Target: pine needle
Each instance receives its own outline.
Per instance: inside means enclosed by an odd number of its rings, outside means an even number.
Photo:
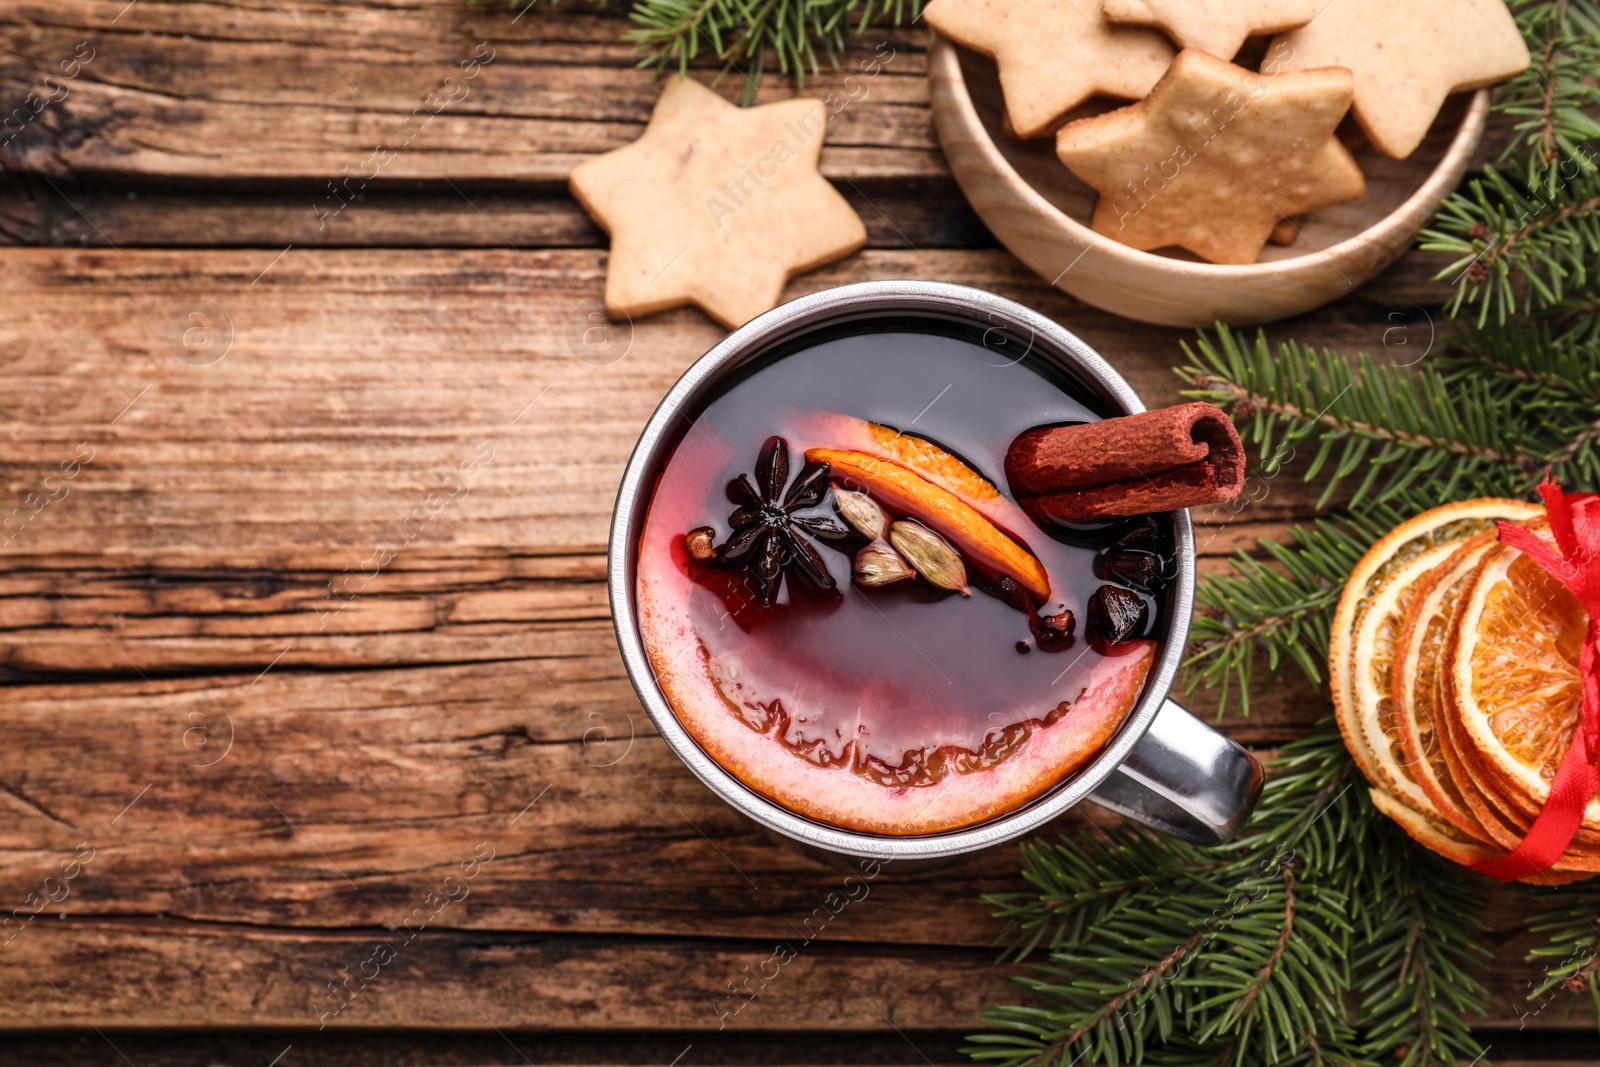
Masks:
[[[1516,17],[1532,56],[1531,68],[1498,89],[1494,110],[1515,117],[1517,136],[1502,155],[1502,167],[1490,169],[1449,198],[1431,228],[1424,232],[1421,248],[1454,253],[1457,257],[1438,277],[1450,279],[1457,287],[1447,310],[1454,316],[1469,308],[1477,309],[1476,324],[1506,323],[1521,315],[1562,311],[1582,306],[1600,293],[1600,280],[1590,267],[1600,247],[1600,123],[1594,116],[1600,105],[1600,0],[1553,0],[1519,5]]]
[[[1218,849],[1201,849],[1136,828],[1023,846],[1028,891],[987,897],[1005,920],[1004,958],[1031,962],[1018,984],[1031,1003],[989,1008],[983,1019],[992,1032],[973,1036],[966,1051],[973,1059],[1003,1067],[1067,1067],[1071,1064],[1187,1064],[1255,1065],[1394,1063],[1412,1067],[1468,1061],[1483,1053],[1462,1021],[1487,1009],[1480,977],[1487,954],[1473,939],[1481,906],[1452,868],[1421,852],[1372,808],[1336,727],[1329,722],[1281,751],[1256,810],[1240,838]]]
[[[803,89],[806,75],[819,72],[824,62],[836,69],[852,37],[859,36],[874,22],[899,26],[918,19],[926,0],[637,0],[628,15],[633,26],[622,36],[636,48],[639,68],[660,72],[684,72],[702,56],[713,58],[722,66],[721,76],[735,73],[745,80],[742,103],[752,103],[762,77],[774,68],[779,77]],[[538,0],[509,0],[513,8],[532,6]],[[547,0],[552,6],[561,0]]]
[[[1255,553],[1236,553],[1230,574],[1209,576],[1197,589],[1197,613],[1191,632],[1188,685],[1219,689],[1219,709],[1248,714],[1251,686],[1291,662],[1317,687],[1323,680],[1332,614],[1351,568],[1383,534],[1414,514],[1446,502],[1488,496],[1530,498],[1547,468],[1571,487],[1600,486],[1600,342],[1584,320],[1569,317],[1459,326],[1447,347],[1420,366],[1382,365],[1365,352],[1350,357],[1289,342],[1271,345],[1262,331],[1250,338],[1220,325],[1183,348],[1190,362],[1176,371],[1190,387],[1185,394],[1230,410],[1263,476],[1272,476],[1300,454],[1310,457],[1305,476],[1322,484],[1317,509],[1331,509],[1329,516],[1289,530],[1287,543],[1260,541]]]

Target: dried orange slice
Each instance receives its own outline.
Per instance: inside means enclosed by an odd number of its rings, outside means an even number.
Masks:
[[[1403,764],[1410,781],[1421,791],[1428,805],[1459,831],[1479,841],[1492,840],[1472,811],[1450,771],[1438,733],[1444,709],[1439,698],[1440,661],[1457,604],[1479,563],[1495,542],[1495,531],[1485,531],[1460,546],[1447,560],[1432,570],[1418,585],[1401,624],[1391,675],[1393,718],[1404,754]],[[1400,794],[1407,793],[1404,785],[1388,782]]]
[[[1368,742],[1363,730],[1361,710],[1354,691],[1357,655],[1356,634],[1371,606],[1395,573],[1424,554],[1448,545],[1456,545],[1493,527],[1498,518],[1522,518],[1538,510],[1523,502],[1509,499],[1485,498],[1449,504],[1426,511],[1397,527],[1371,547],[1353,569],[1339,601],[1331,628],[1329,650],[1330,685],[1338,723],[1346,743],[1370,784],[1387,790],[1376,747]],[[1363,663],[1373,650],[1360,650]]]
[[[1442,817],[1412,776],[1395,718],[1392,679],[1404,614],[1431,572],[1455,552],[1456,542],[1446,542],[1427,550],[1387,573],[1361,616],[1352,639],[1354,651],[1350,689],[1354,717],[1359,728],[1362,755],[1371,761],[1381,778],[1368,793],[1376,807],[1400,825],[1414,840],[1455,862],[1469,865],[1497,858],[1499,852],[1480,829],[1476,835],[1465,832]]]
[[[1435,721],[1435,733],[1448,777],[1478,826],[1504,851],[1512,850],[1520,842],[1532,820],[1532,814],[1519,814],[1506,800],[1497,781],[1485,775],[1483,766],[1476,753],[1461,745],[1461,728],[1451,676],[1447,668],[1456,634],[1454,621],[1436,673],[1435,706],[1439,712]],[[1583,858],[1570,851],[1554,869],[1561,870],[1584,869]],[[1468,587],[1483,568],[1481,560],[1468,580]]]
[[[1406,767],[1435,808],[1449,823],[1469,836],[1498,845],[1496,856],[1516,846],[1537,814],[1528,803],[1514,804],[1470,750],[1463,755],[1452,736],[1453,700],[1443,669],[1451,621],[1485,556],[1497,546],[1493,530],[1473,538],[1427,578],[1409,608],[1398,646],[1394,671],[1394,704],[1407,758]],[[1563,884],[1593,874],[1597,855],[1590,845],[1579,840],[1553,869],[1522,880],[1538,884]]]
[[[1447,672],[1440,671],[1438,705],[1442,710],[1436,725],[1440,746],[1450,777],[1476,821],[1503,852],[1511,851],[1522,840],[1536,815],[1535,811],[1522,809],[1510,801],[1500,782],[1486,773],[1482,762],[1470,747],[1464,750],[1457,740],[1462,730],[1454,709],[1455,701]],[[1590,846],[1575,840],[1559,862],[1552,867],[1553,872],[1576,871],[1592,873],[1600,869],[1600,855]],[[1538,881],[1537,877],[1524,880]]]
[[[1515,848],[1527,833],[1537,814],[1526,799],[1516,799],[1504,789],[1504,784],[1487,771],[1479,755],[1470,748],[1463,750],[1455,738],[1462,730],[1453,710],[1440,717],[1439,737],[1451,774],[1473,814],[1484,829],[1505,852]],[[1552,867],[1553,871],[1583,871],[1592,874],[1600,870],[1600,852],[1590,835],[1587,841],[1581,829],[1559,862]],[[1446,705],[1453,703],[1447,676],[1441,676],[1441,701]]]
[[[1394,821],[1414,840],[1436,853],[1461,865],[1468,866],[1498,858],[1504,850],[1481,844],[1464,842],[1457,836],[1443,833],[1437,821],[1424,816],[1401,803],[1385,791],[1374,788],[1369,792],[1375,807]],[[1545,885],[1561,885],[1583,880],[1592,876],[1590,872],[1563,869],[1559,867],[1519,880],[1532,884]]]
[[[1420,844],[1456,862],[1469,865],[1497,858],[1504,850],[1469,812],[1438,805],[1419,779],[1419,773],[1433,768],[1406,748],[1404,720],[1412,714],[1413,682],[1395,689],[1397,667],[1407,679],[1417,676],[1420,652],[1413,651],[1419,626],[1406,620],[1427,610],[1440,611],[1439,599],[1427,600],[1453,562],[1475,540],[1481,555],[1494,535],[1493,521],[1501,517],[1523,521],[1540,513],[1538,507],[1511,500],[1479,500],[1450,505],[1424,513],[1399,527],[1373,547],[1353,571],[1337,609],[1330,649],[1331,683],[1340,726],[1357,763],[1372,784],[1370,795],[1374,804]],[[1558,869],[1527,879],[1542,884],[1559,884],[1585,875]],[[1436,630],[1430,651],[1436,658],[1442,643]],[[1516,834],[1513,823],[1503,826],[1508,834]],[[1441,752],[1432,753],[1442,768]],[[1455,786],[1447,769],[1444,778]]]
[[[1376,590],[1362,614],[1352,636],[1354,652],[1349,692],[1352,703],[1351,715],[1362,732],[1365,748],[1372,753],[1381,784],[1418,810],[1427,811],[1430,803],[1410,774],[1398,727],[1394,722],[1392,672],[1405,613],[1427,575],[1456,552],[1457,542],[1445,542],[1425,551],[1389,572],[1388,578]]]
[[[1375,787],[1369,790],[1369,796],[1376,808],[1398,824],[1416,841],[1434,852],[1460,864],[1468,866],[1498,858],[1503,852],[1490,844],[1467,840],[1461,834],[1401,802],[1391,792]]]
[[[900,463],[866,452],[831,448],[814,448],[806,451],[807,462],[830,464],[834,481],[870,494],[892,513],[916,519],[951,541],[968,564],[993,577],[1008,577],[1018,582],[1041,604],[1050,598],[1050,581],[1038,559],[963,498]]]
[[[1513,550],[1497,544],[1490,547],[1468,580],[1452,623],[1439,670],[1436,731],[1449,773],[1475,819],[1502,849],[1513,849],[1524,837],[1543,803],[1519,791],[1475,744],[1462,717],[1462,697],[1457,691],[1457,675],[1451,668],[1463,642],[1473,640],[1463,624],[1463,613],[1495,562],[1521,556]],[[1550,873],[1575,871],[1592,873],[1600,870],[1600,835],[1581,827],[1568,849]],[[1543,519],[1527,524],[1534,529],[1542,529]]]
[[[1578,663],[1589,620],[1579,601],[1521,552],[1498,544],[1486,554],[1457,611],[1445,660],[1453,712],[1452,736],[1469,765],[1519,812],[1537,812],[1549,797],[1550,783],[1578,725],[1582,686]],[[1600,843],[1600,800],[1590,800],[1580,833]],[[1548,525],[1540,519],[1528,527],[1547,535]]]

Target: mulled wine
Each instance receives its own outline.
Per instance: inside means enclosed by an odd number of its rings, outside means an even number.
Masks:
[[[1104,414],[1053,364],[964,324],[933,319],[881,319],[816,332],[747,364],[687,420],[654,488],[638,547],[637,587],[641,633],[657,680],[679,720],[707,753],[745,785],[795,811],[832,825],[883,834],[929,833],[971,825],[1006,813],[1050,790],[1094,757],[1134,707],[1162,639],[1172,556],[1170,524],[1159,514],[1072,525],[1036,522],[1009,491],[1004,467],[1008,446],[1030,428],[1098,422]]]

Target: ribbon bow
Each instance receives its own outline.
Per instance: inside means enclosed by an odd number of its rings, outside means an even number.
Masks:
[[[1582,686],[1580,726],[1556,773],[1547,801],[1520,844],[1505,857],[1473,866],[1475,870],[1502,881],[1512,881],[1546,870],[1562,857],[1582,823],[1587,803],[1600,792],[1600,498],[1591,493],[1568,496],[1547,474],[1539,489],[1560,556],[1537,535],[1523,527],[1505,522],[1498,523],[1500,542],[1522,552],[1574,595],[1588,613],[1588,628],[1580,659]]]

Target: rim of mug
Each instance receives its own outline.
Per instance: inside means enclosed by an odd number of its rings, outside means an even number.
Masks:
[[[1123,764],[1160,712],[1181,664],[1192,617],[1195,582],[1195,552],[1192,522],[1186,509],[1170,513],[1178,577],[1172,586],[1167,632],[1157,661],[1131,714],[1094,760],[1044,794],[1007,813],[971,827],[914,836],[878,835],[839,828],[797,813],[763,795],[717,763],[679,721],[657,682],[638,625],[636,606],[637,543],[659,471],[682,435],[673,433],[674,423],[712,394],[729,374],[766,351],[820,328],[859,318],[898,315],[952,320],[1030,335],[1029,350],[1042,337],[1040,354],[1128,415],[1146,410],[1138,395],[1104,358],[1060,324],[1016,302],[982,290],[947,283],[897,280],[856,283],[804,296],[757,316],[718,343],[688,368],[657,406],[630,455],[617,495],[608,544],[608,587],[613,625],[627,675],[656,729],[677,757],[720,798],[759,823],[801,843],[839,855],[876,860],[937,859],[985,849],[1035,830],[1085,799]]]

